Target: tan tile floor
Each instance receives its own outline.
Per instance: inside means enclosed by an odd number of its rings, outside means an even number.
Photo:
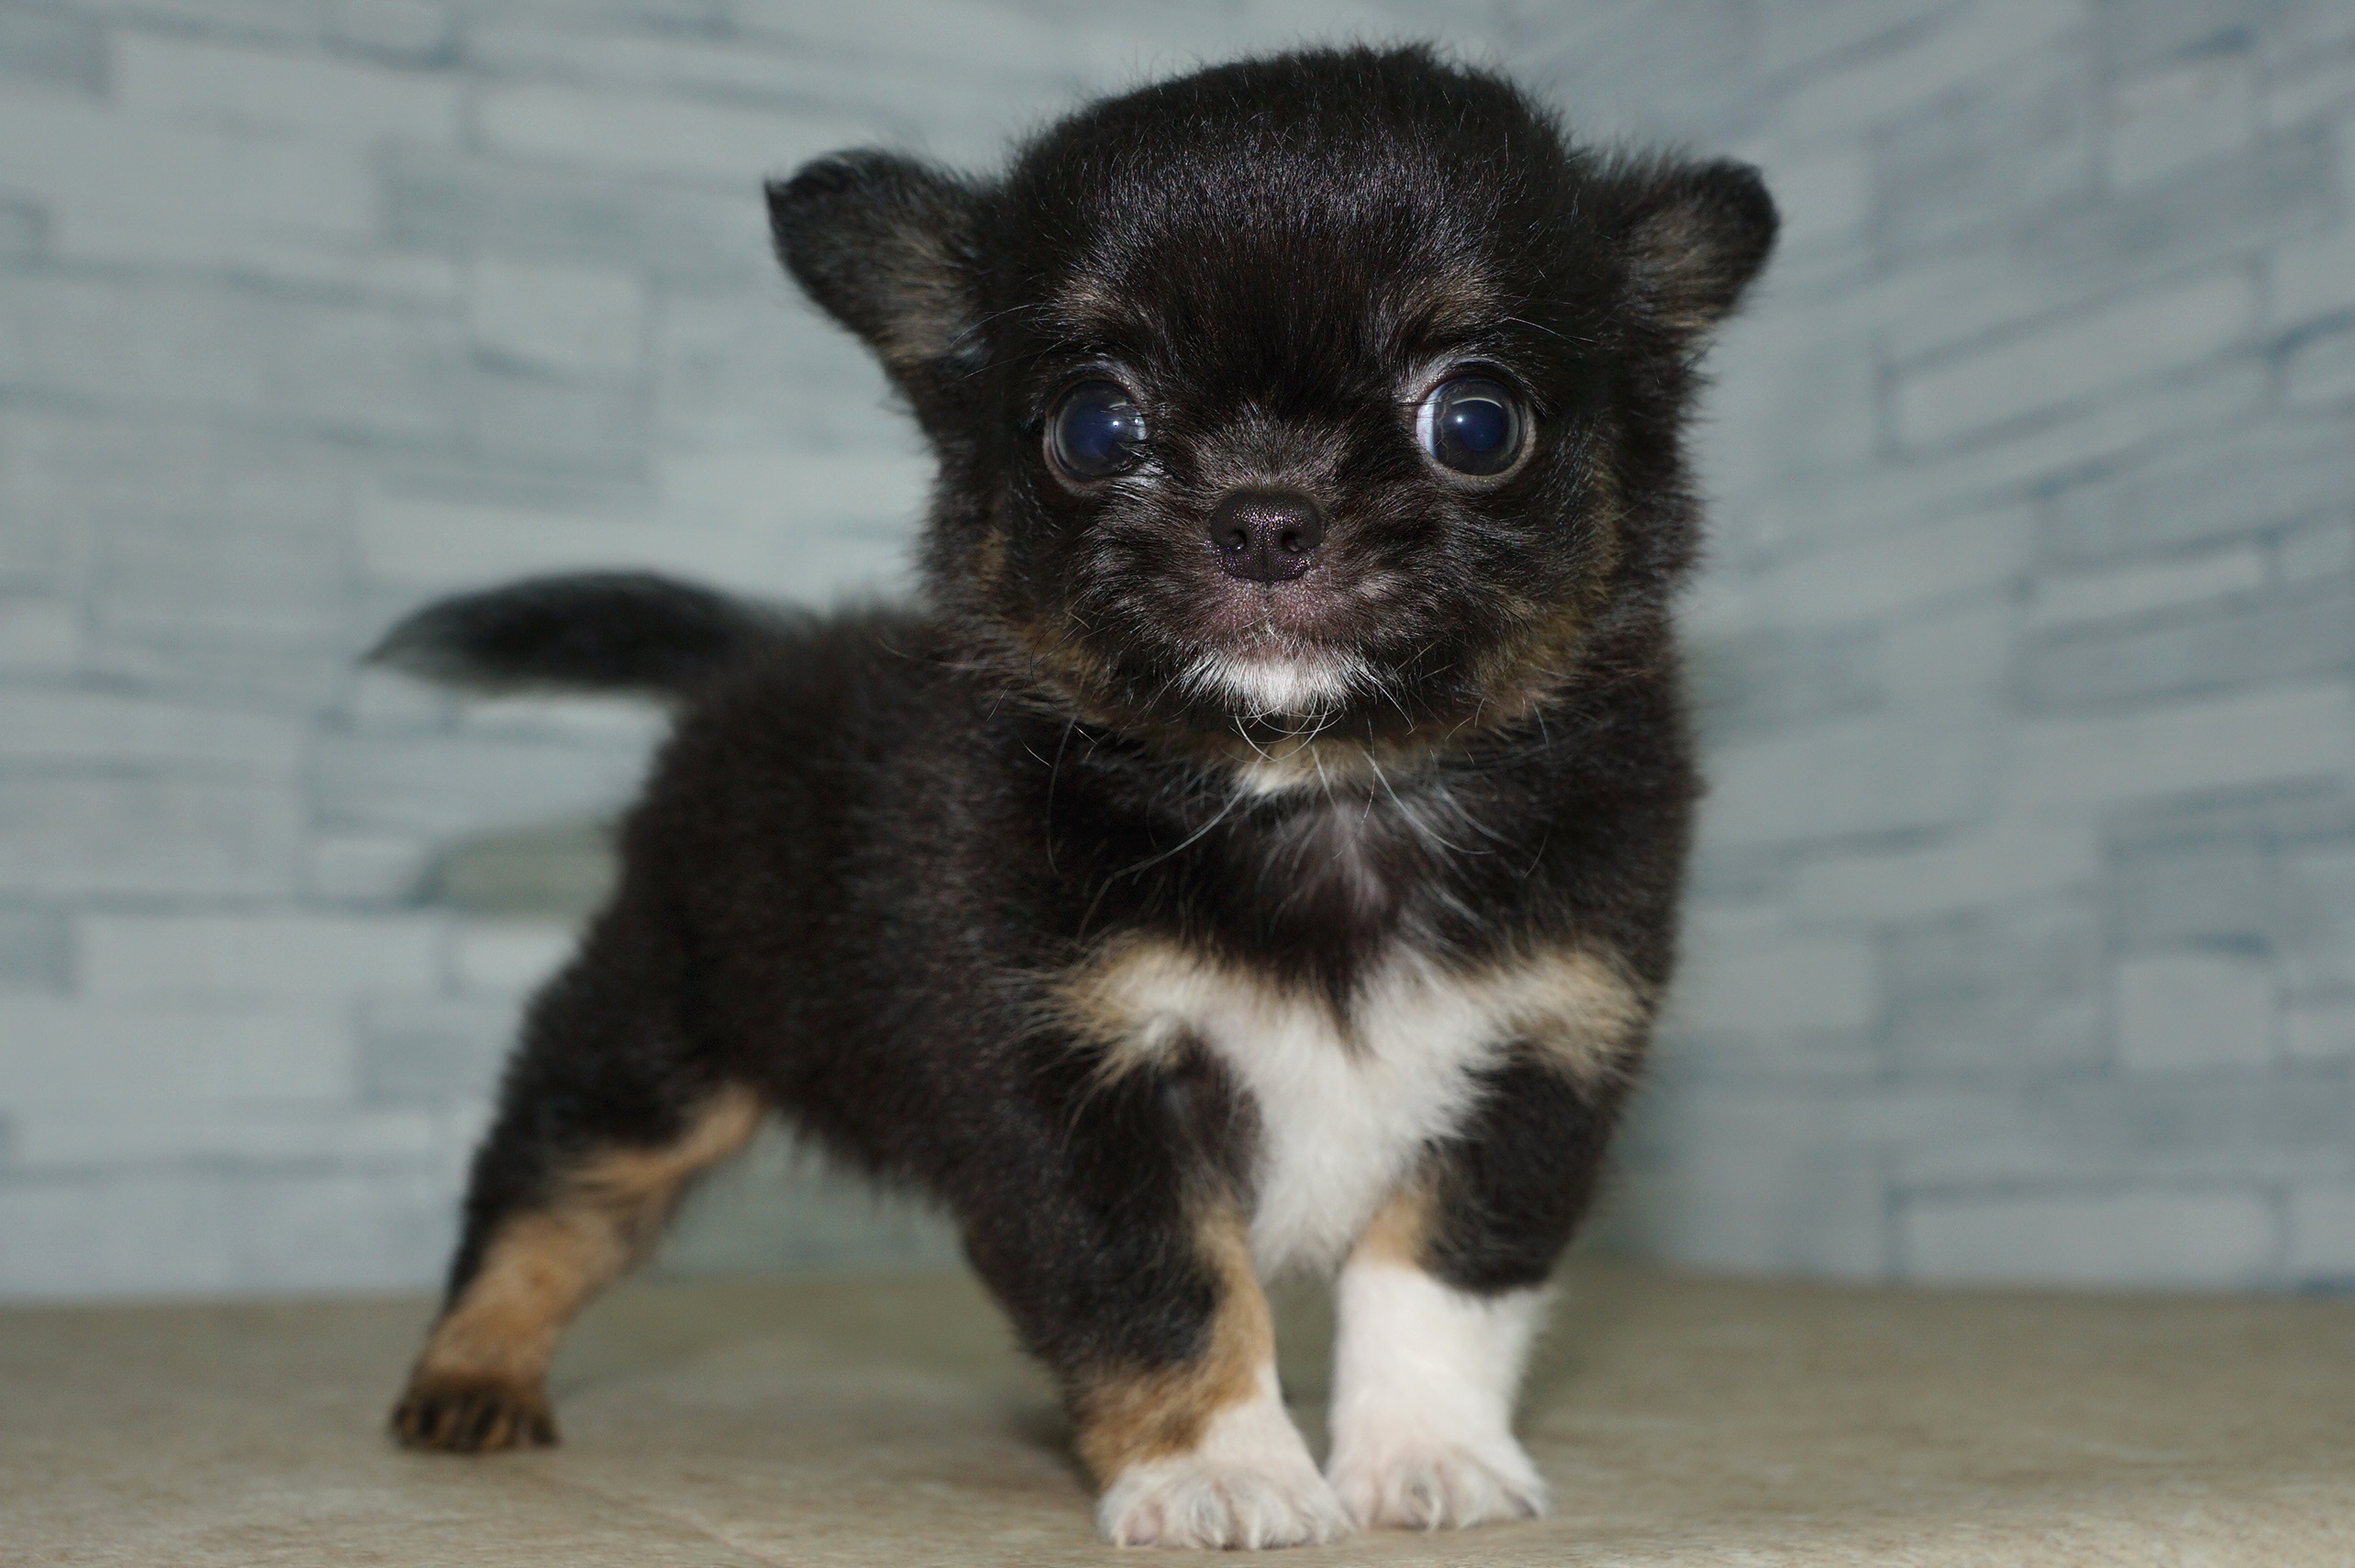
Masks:
[[[427,1308],[417,1300],[0,1312],[0,1564],[1052,1564],[1140,1560],[1097,1545],[1043,1385],[961,1275],[633,1285],[593,1311],[570,1344],[555,1385],[568,1443],[556,1451],[472,1460],[395,1451],[379,1426]],[[2104,1564],[2345,1568],[2355,1563],[2355,1303],[1898,1292],[1708,1282],[1589,1266],[1576,1270],[1533,1382],[1525,1429],[1559,1499],[1550,1520],[1434,1538],[1388,1532],[1285,1558],[1286,1563],[1611,1564],[1611,1568]],[[1325,1330],[1313,1306],[1294,1304],[1286,1325],[1287,1381],[1315,1440]]]

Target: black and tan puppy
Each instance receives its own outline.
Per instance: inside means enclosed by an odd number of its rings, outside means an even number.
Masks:
[[[680,723],[624,833],[620,889],[531,1014],[473,1175],[447,1301],[394,1418],[407,1443],[471,1450],[552,1440],[541,1376],[563,1324],[652,1241],[684,1185],[778,1111],[848,1162],[932,1194],[956,1216],[973,1264],[1062,1386],[1111,1540],[1254,1547],[1328,1540],[1357,1524],[1463,1525],[1539,1512],[1545,1488],[1509,1429],[1516,1384],[1550,1273],[1583,1212],[1669,971],[1694,782],[1669,617],[1697,527],[1680,445],[1699,351],[1771,249],[1774,209],[1750,169],[1584,153],[1510,85],[1415,52],[1309,52],[1206,71],[1088,107],[1028,144],[1002,180],[972,183],[881,151],[823,159],[769,192],[780,254],[809,294],[878,352],[940,462],[916,609],[795,619],[647,577],[556,578],[432,606],[394,632],[383,655],[418,673],[472,684],[639,688],[675,695]],[[1338,1273],[1339,1332],[1329,1462],[1321,1473],[1279,1399],[1262,1278],[1286,1268]]]

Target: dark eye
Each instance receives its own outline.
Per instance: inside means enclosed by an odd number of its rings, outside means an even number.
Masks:
[[[1142,461],[1145,428],[1142,415],[1125,388],[1106,379],[1080,383],[1062,395],[1049,422],[1047,444],[1053,463],[1069,477],[1085,481],[1109,477],[1132,471]]]
[[[1492,476],[1512,469],[1525,446],[1527,420],[1517,395],[1501,383],[1490,377],[1469,375],[1448,380],[1431,392],[1417,414],[1417,439],[1427,452],[1446,468],[1467,475]]]

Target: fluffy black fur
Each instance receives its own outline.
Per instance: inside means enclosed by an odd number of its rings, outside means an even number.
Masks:
[[[622,835],[622,881],[572,962],[535,1004],[474,1174],[450,1300],[461,1302],[504,1225],[554,1202],[600,1151],[668,1148],[716,1092],[741,1085],[858,1167],[932,1193],[961,1222],[972,1259],[1036,1352],[1077,1391],[1105,1370],[1166,1368],[1200,1354],[1220,1285],[1188,1229],[1207,1189],[1250,1208],[1254,1107],[1199,1051],[1112,1080],[1053,1002],[1057,983],[1117,940],[1150,935],[1350,1010],[1366,976],[1402,950],[1452,969],[1565,942],[1604,955],[1643,999],[1666,984],[1694,785],[1668,610],[1698,521],[1680,443],[1701,346],[1767,256],[1776,218],[1751,170],[1582,151],[1506,83],[1412,50],[1310,52],[1216,68],[1095,105],[1046,131],[986,183],[878,151],[823,159],[768,193],[781,259],[816,301],[874,348],[939,459],[916,608],[794,621],[645,576],[546,580],[429,607],[387,638],[384,658],[443,680],[663,689],[683,699],[678,728]],[[1427,1155],[1429,1271],[1464,1291],[1495,1293],[1543,1280],[1588,1201],[1641,1035],[1607,1075],[1582,1078],[1508,1052],[1472,1112]],[[1471,363],[1510,379],[1532,413],[1531,455],[1501,481],[1466,481],[1417,449],[1414,406],[1435,368]],[[1059,478],[1041,445],[1059,393],[1109,371],[1136,389],[1150,430],[1140,474],[1087,485]],[[1313,572],[1277,584],[1224,573],[1205,522],[1224,496],[1268,487],[1311,498],[1328,526]],[[1269,711],[1218,676],[1222,659],[1348,671],[1308,711]],[[435,1418],[426,1387],[404,1409],[409,1439],[462,1448],[505,1428]],[[1253,772],[1290,768],[1302,787],[1245,787]]]
[[[609,573],[544,578],[436,602],[399,623],[372,650],[368,658],[424,678],[488,690],[547,688],[636,691],[667,695],[690,690],[719,673],[755,661],[792,622],[788,617],[705,589],[643,573]]]

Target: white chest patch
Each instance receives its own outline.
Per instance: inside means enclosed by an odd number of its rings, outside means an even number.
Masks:
[[[1170,944],[1137,943],[1117,948],[1065,990],[1072,1013],[1107,1050],[1107,1072],[1145,1066],[1195,1040],[1222,1064],[1254,1104],[1261,1129],[1250,1232],[1255,1264],[1263,1274],[1292,1267],[1329,1269],[1339,1262],[1381,1203],[1411,1172],[1425,1146],[1461,1127],[1480,1092],[1479,1074],[1516,1046],[1539,1051],[1578,1077],[1609,1073],[1641,1011],[1634,991],[1605,962],[1585,951],[1563,950],[1468,973],[1449,972],[1414,955],[1396,956],[1359,990],[1345,1023],[1322,995],[1203,959]]]

